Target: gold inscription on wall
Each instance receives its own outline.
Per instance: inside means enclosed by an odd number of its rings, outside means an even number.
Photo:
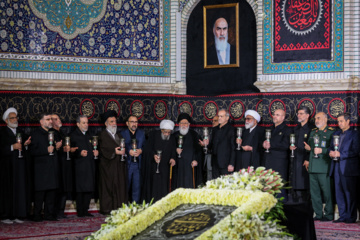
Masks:
[[[82,103],[81,110],[82,114],[88,116],[86,117],[91,117],[94,113],[95,110],[93,105],[92,102],[87,100]]]
[[[230,113],[235,119],[241,118],[240,117],[242,116],[243,112],[243,105],[239,102],[235,101],[231,104]]]
[[[199,230],[203,228],[210,222],[211,218],[209,214],[202,212],[199,213],[189,214],[180,218],[176,219],[170,224],[166,230],[166,232],[167,232],[173,235],[183,235]]]
[[[217,114],[217,106],[213,103],[212,102],[208,103],[205,107],[205,116],[210,119],[214,118]]]
[[[132,107],[132,114],[138,118],[142,116],[143,114],[143,110],[144,110],[143,106],[140,101],[134,101]]]
[[[182,113],[186,113],[190,115],[191,117],[192,113],[192,109],[191,105],[187,102],[183,102],[180,107],[180,112]]]
[[[334,117],[335,118],[337,118],[338,115],[343,113],[345,111],[345,107],[343,102],[339,99],[337,99],[333,100],[330,104],[329,108],[330,112],[330,115]]]
[[[166,105],[162,102],[158,102],[155,107],[155,113],[158,118],[164,118],[166,114]]]

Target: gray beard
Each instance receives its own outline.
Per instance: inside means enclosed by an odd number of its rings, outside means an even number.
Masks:
[[[116,134],[117,130],[117,126],[108,126],[107,129],[109,131],[113,134]]]
[[[219,38],[215,37],[215,46],[217,51],[225,51],[227,47],[227,44],[228,38],[226,35],[225,40],[220,40]]]
[[[189,128],[184,129],[186,128],[180,128],[179,131],[181,135],[185,135],[189,132]]]
[[[168,135],[166,136],[161,133],[161,137],[163,141],[164,139],[166,141],[170,139],[170,135]]]
[[[245,123],[245,129],[249,129],[253,127],[254,126],[250,123]]]
[[[8,122],[8,126],[11,128],[17,128],[18,127],[18,123],[12,123]]]

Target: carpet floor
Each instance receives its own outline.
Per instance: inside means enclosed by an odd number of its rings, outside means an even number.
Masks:
[[[348,239],[346,240],[360,239],[360,222],[358,221],[357,223],[351,224],[339,223],[325,222],[315,221],[315,226],[316,230],[317,240],[343,240]]]
[[[75,215],[69,215],[66,219],[62,219],[58,221],[46,221],[40,222],[26,221],[21,224],[16,223],[10,224],[5,224],[0,222],[0,240],[16,239],[43,240],[58,240],[83,239],[87,236],[89,236],[92,232],[97,231],[104,222],[105,216],[98,213],[93,213],[94,217],[86,217],[80,218]]]
[[[99,229],[104,222],[105,216],[98,213],[93,213],[95,217],[90,217],[80,218],[75,215],[69,215],[68,218],[53,222],[49,221],[38,222],[26,221],[21,224],[16,223],[10,224],[5,224],[0,222],[0,240],[17,239],[42,240],[64,240],[83,239],[88,236],[93,232]],[[353,240],[360,239],[360,222],[352,224],[325,222],[315,221],[317,240]]]

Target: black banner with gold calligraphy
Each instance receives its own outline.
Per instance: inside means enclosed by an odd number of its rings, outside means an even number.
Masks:
[[[331,0],[274,0],[274,22],[273,26],[274,30],[273,40],[274,46],[274,62],[308,61],[331,60],[331,56],[332,16]]]
[[[359,126],[360,107],[360,91],[338,91],[304,92],[265,93],[247,94],[225,95],[215,97],[180,95],[140,94],[102,93],[78,92],[46,92],[24,91],[0,91],[0,117],[10,107],[15,107],[19,114],[19,125],[25,127],[30,131],[34,127],[39,126],[39,114],[43,112],[57,113],[60,117],[64,127],[70,131],[76,126],[75,119],[80,113],[88,116],[91,131],[98,131],[105,126],[100,120],[100,115],[105,111],[112,109],[118,112],[118,123],[119,127],[125,127],[125,120],[131,113],[139,118],[139,126],[147,131],[159,126],[161,119],[170,119],[176,122],[177,117],[180,112],[187,112],[193,117],[192,127],[198,127],[211,126],[211,121],[221,108],[229,111],[232,124],[236,126],[244,126],[244,114],[247,109],[257,110],[262,117],[260,124],[268,127],[272,122],[272,113],[280,107],[286,111],[286,122],[290,125],[296,125],[296,109],[300,106],[308,106],[312,111],[312,118],[315,112],[325,112],[329,117],[329,125],[336,126],[336,116],[343,112],[350,112],[352,125]],[[0,126],[6,125],[2,121]]]

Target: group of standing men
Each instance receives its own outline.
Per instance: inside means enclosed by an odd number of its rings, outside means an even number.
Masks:
[[[339,130],[327,126],[327,116],[324,112],[320,112],[315,115],[315,127],[310,122],[311,113],[309,107],[300,107],[297,111],[298,125],[292,129],[285,124],[285,111],[281,109],[275,110],[272,116],[274,125],[266,130],[258,124],[262,118],[255,110],[246,110],[245,115],[245,129],[241,137],[236,135],[236,131],[229,123],[229,114],[224,110],[220,110],[218,114],[220,124],[212,130],[211,140],[200,141],[201,146],[208,145],[212,152],[212,173],[214,178],[243,168],[263,166],[278,172],[291,188],[287,192],[284,188],[278,196],[285,202],[299,203],[311,201],[315,214],[315,220],[328,221],[334,220],[334,204],[333,200],[334,194],[339,211],[339,218],[333,222],[355,223],[357,218],[357,204],[360,200],[357,196],[358,183],[360,174],[360,162],[359,133],[350,127],[350,117],[348,113],[341,114],[337,117]]]
[[[70,192],[76,192],[76,208],[79,217],[92,216],[88,211],[90,201],[97,186],[99,187],[100,212],[106,214],[130,201],[157,201],[177,187],[194,188],[204,182],[203,169],[211,169],[206,179],[213,179],[250,166],[271,168],[279,173],[285,181],[289,181],[291,188],[288,192],[284,190],[278,195],[286,201],[301,202],[311,200],[316,220],[329,221],[334,219],[333,188],[333,179],[335,183],[335,194],[340,216],[335,222],[351,223],[356,221],[356,190],[359,173],[359,137],[357,131],[350,129],[350,116],[346,113],[338,116],[339,132],[327,126],[327,115],[321,111],[315,115],[315,128],[309,122],[311,113],[308,107],[302,107],[297,110],[298,125],[292,130],[285,123],[285,110],[277,109],[272,116],[274,125],[266,130],[258,124],[262,118],[255,110],[245,111],[245,129],[240,137],[229,121],[229,113],[222,108],[214,119],[210,137],[202,139],[198,133],[190,128],[193,119],[187,114],[182,112],[178,118],[179,130],[173,134],[175,123],[170,120],[161,120],[160,130],[151,131],[146,141],[144,130],[138,129],[138,117],[131,115],[126,121],[127,128],[118,133],[117,126],[117,112],[108,111],[101,115],[106,128],[95,138],[88,133],[88,118],[82,114],[76,119],[77,129],[69,135],[70,141],[61,129],[61,121],[58,115],[45,113],[40,116],[40,127],[29,136],[22,133],[22,140],[16,137],[21,132],[18,128],[18,118],[16,109],[10,108],[4,113],[3,118],[7,125],[2,129],[0,141],[2,163],[1,184],[0,213],[4,223],[20,222],[30,213],[30,201],[34,201],[34,221],[53,220],[63,217],[66,199]],[[209,153],[204,158],[202,147],[207,148]],[[49,139],[49,131],[54,131],[54,139]],[[334,144],[334,136],[340,140]],[[291,134],[294,141],[289,140]]]

